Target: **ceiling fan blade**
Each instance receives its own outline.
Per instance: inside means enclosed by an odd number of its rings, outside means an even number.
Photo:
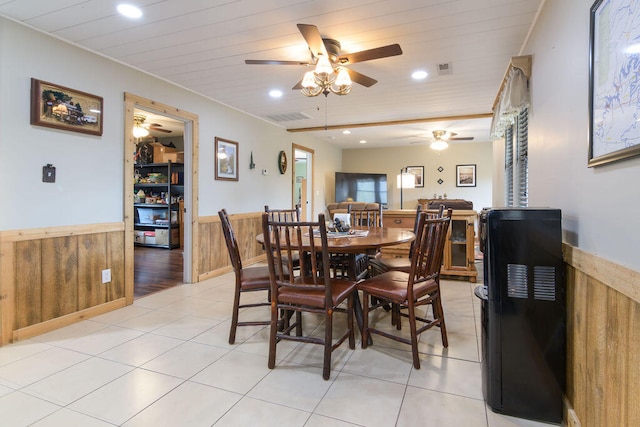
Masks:
[[[297,83],[293,88],[292,86],[292,90],[301,90],[303,89],[302,82],[303,81],[301,78],[301,80],[297,82]]]
[[[383,58],[393,56],[401,55],[403,53],[399,43],[362,51],[340,55],[338,58],[338,62],[342,64],[349,64]]]
[[[463,141],[464,140],[472,140],[475,138],[473,137],[451,137],[453,138],[449,138],[449,140]]]
[[[311,52],[314,57],[321,55],[328,57],[328,54],[324,42],[318,29],[315,25],[305,24],[297,24],[298,28],[308,45]]]
[[[168,133],[172,133],[172,131],[156,127],[150,127],[149,130],[155,131],[157,132]]]
[[[296,61],[274,60],[245,60],[245,64],[256,65],[300,65],[307,66],[311,63],[304,61]]]
[[[370,87],[377,83],[377,80],[374,79],[358,72],[350,69],[344,68],[347,70],[352,81],[366,87]]]

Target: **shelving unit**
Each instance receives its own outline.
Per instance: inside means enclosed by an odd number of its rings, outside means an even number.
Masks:
[[[145,201],[134,203],[134,241],[136,245],[173,249],[180,247],[179,201],[184,195],[184,164],[168,162],[168,163],[137,164],[134,169],[139,173],[141,181],[134,184],[134,198],[141,189],[145,194]],[[161,174],[160,179],[156,178],[156,182],[149,182],[149,174]],[[154,198],[158,202],[146,203]]]

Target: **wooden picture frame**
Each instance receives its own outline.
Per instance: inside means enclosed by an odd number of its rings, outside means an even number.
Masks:
[[[31,83],[31,124],[34,125],[69,131],[101,136],[103,132],[104,111],[103,98],[92,94],[32,78]]]
[[[588,167],[600,166],[609,163],[640,156],[640,127],[637,122],[637,107],[640,103],[640,94],[637,89],[637,72],[630,72],[637,68],[640,28],[636,24],[640,19],[640,10],[632,4],[637,0],[597,0],[592,6],[590,12],[589,113],[589,138]]]
[[[456,165],[456,187],[476,187],[476,164],[467,164],[465,165]]]
[[[238,155],[239,143],[237,142],[217,137],[215,137],[215,180],[239,181],[238,160]]]
[[[413,174],[415,177],[415,188],[423,188],[424,186],[424,166],[407,166],[406,170],[407,172]]]

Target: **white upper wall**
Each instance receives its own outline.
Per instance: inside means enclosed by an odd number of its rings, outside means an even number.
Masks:
[[[261,211],[265,205],[291,207],[291,168],[282,176],[277,169],[278,151],[283,150],[290,154],[293,142],[315,150],[315,211],[322,212],[326,204],[325,181],[341,163],[341,150],[307,135],[288,133],[283,129],[237,111],[169,83],[45,35],[13,22],[0,18],[0,157],[0,186],[3,207],[0,219],[0,230],[47,227],[67,225],[118,222],[123,220],[124,192],[134,189],[124,189],[124,93],[128,92],[199,115],[200,133],[199,216],[217,215],[217,211],[224,207],[231,213]],[[30,81],[31,77],[104,97],[104,130],[102,136],[94,136],[30,125]],[[216,136],[239,142],[239,182],[214,181],[214,140]],[[57,168],[56,184],[42,183],[42,166],[50,163]],[[252,151],[256,167],[249,170],[249,158]],[[262,175],[261,169],[268,169],[268,175]]]
[[[637,219],[640,208],[640,187],[637,183],[640,175],[640,157],[595,168],[588,168],[589,72],[589,17],[593,0],[564,0],[560,1],[547,1],[523,54],[533,55],[533,67],[530,85],[532,99],[529,124],[529,170],[530,206],[548,206],[562,209],[565,241],[586,251],[636,270],[640,270],[640,258],[638,254],[640,235]]]
[[[449,148],[440,152],[430,149],[427,143],[408,147],[343,150],[342,172],[386,173],[388,184],[388,209],[400,209],[400,191],[397,187],[396,178],[403,166],[424,166],[424,188],[403,189],[403,209],[414,209],[418,199],[445,196],[450,199],[463,199],[472,201],[475,211],[492,205],[492,142],[456,142],[450,144]],[[476,164],[476,187],[456,187],[456,165]],[[443,183],[439,184],[438,179],[442,179]],[[442,173],[437,169],[443,167]]]

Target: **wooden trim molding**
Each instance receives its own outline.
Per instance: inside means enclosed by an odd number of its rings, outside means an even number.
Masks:
[[[388,126],[412,124],[431,122],[447,121],[476,119],[483,118],[489,118],[493,117],[493,113],[481,113],[475,114],[449,116],[434,117],[413,119],[376,122],[356,123],[337,125],[312,127],[287,129],[288,132],[304,132],[319,131],[356,128],[382,126]]]
[[[640,272],[624,267],[565,243],[563,246],[563,254],[565,262],[590,277],[619,292],[638,303],[640,303]]]
[[[124,144],[124,205],[125,213],[124,217],[125,223],[125,284],[127,303],[132,305],[134,293],[134,241],[133,232],[134,228],[133,219],[133,187],[134,165],[133,158],[130,154],[135,151],[136,140],[133,136],[132,132],[134,121],[134,109],[138,108],[163,114],[191,124],[191,154],[190,163],[191,173],[189,177],[185,176],[185,186],[188,182],[190,187],[189,195],[185,195],[185,208],[190,210],[191,221],[188,228],[191,234],[190,247],[191,265],[185,268],[191,267],[191,280],[196,282],[199,275],[198,264],[195,260],[197,255],[200,251],[200,243],[197,211],[199,210],[198,200],[199,188],[199,116],[172,106],[129,93],[124,93],[125,115]]]

